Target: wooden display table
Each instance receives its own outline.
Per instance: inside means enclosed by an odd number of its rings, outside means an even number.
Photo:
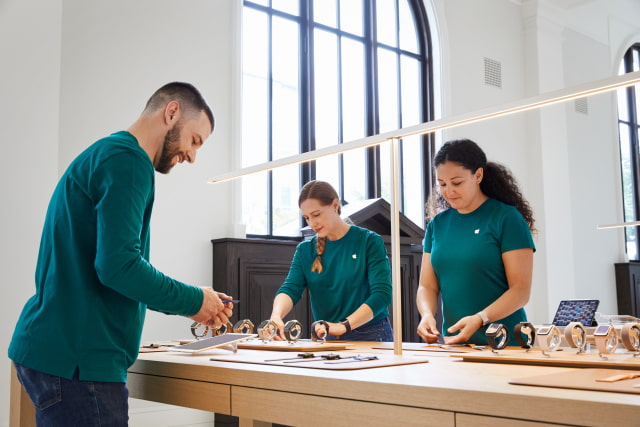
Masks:
[[[449,353],[420,351],[404,351],[402,357],[428,359],[428,363],[421,363],[368,369],[342,370],[303,369],[295,367],[210,360],[226,353],[217,350],[216,354],[181,354],[173,352],[143,353],[129,371],[128,385],[131,397],[237,416],[241,426],[261,426],[276,423],[298,426],[349,426],[364,422],[367,426],[412,425],[457,426],[533,426],[548,423],[564,425],[607,425],[626,426],[637,425],[640,414],[640,396],[632,394],[510,384],[511,379],[577,371],[573,368],[473,362],[465,362]],[[354,351],[392,355],[390,350],[375,348],[375,343],[357,343]],[[12,408],[25,408],[25,397],[18,387],[12,387]],[[12,427],[30,425],[17,419],[12,414]],[[259,351],[238,349],[239,353]]]

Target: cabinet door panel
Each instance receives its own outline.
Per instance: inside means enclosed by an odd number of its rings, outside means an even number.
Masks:
[[[239,295],[241,300],[246,303],[239,308],[239,314],[245,318],[249,318],[256,326],[264,320],[269,319],[272,310],[273,300],[277,291],[287,277],[290,264],[270,262],[266,260],[240,260],[239,265]],[[296,319],[302,323],[303,329],[303,337],[308,337],[309,321],[309,308],[306,290],[301,300],[295,305],[293,310],[284,320]]]

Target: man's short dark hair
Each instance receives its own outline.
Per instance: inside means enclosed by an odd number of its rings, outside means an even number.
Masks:
[[[145,111],[154,111],[161,108],[169,102],[175,100],[179,102],[182,109],[188,114],[191,112],[199,112],[204,111],[210,121],[212,133],[214,128],[215,122],[214,116],[211,109],[202,95],[199,90],[189,83],[181,82],[171,82],[158,89],[149,99],[145,107]]]

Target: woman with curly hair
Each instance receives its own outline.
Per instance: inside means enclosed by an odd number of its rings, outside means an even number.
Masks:
[[[416,305],[422,317],[416,331],[428,343],[436,342],[441,334],[436,325],[438,295],[442,298],[444,344],[467,343],[487,345],[483,327],[494,322],[503,324],[512,332],[516,324],[527,320],[523,307],[530,298],[533,264],[534,244],[532,234],[536,232],[532,210],[520,191],[514,177],[507,168],[494,162],[488,162],[485,154],[475,142],[467,139],[445,142],[434,158],[438,189],[433,192],[427,208],[428,223],[424,241],[423,257]],[[512,337],[509,345],[517,345]]]

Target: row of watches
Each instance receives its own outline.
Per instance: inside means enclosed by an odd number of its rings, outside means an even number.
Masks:
[[[514,336],[519,345],[525,349],[531,349],[535,343],[542,351],[555,351],[560,346],[563,334],[568,345],[573,348],[577,348],[579,352],[583,352],[587,342],[587,330],[580,322],[572,322],[565,326],[562,332],[556,325],[542,325],[537,328],[528,322],[521,322],[514,327]],[[640,325],[633,323],[627,323],[622,326],[619,333],[613,325],[607,324],[597,326],[593,334],[596,345],[600,354],[608,354],[613,352],[618,345],[619,339],[627,350],[636,353],[640,352]],[[490,347],[495,350],[505,349],[509,341],[509,331],[502,323],[490,323],[485,332]]]

